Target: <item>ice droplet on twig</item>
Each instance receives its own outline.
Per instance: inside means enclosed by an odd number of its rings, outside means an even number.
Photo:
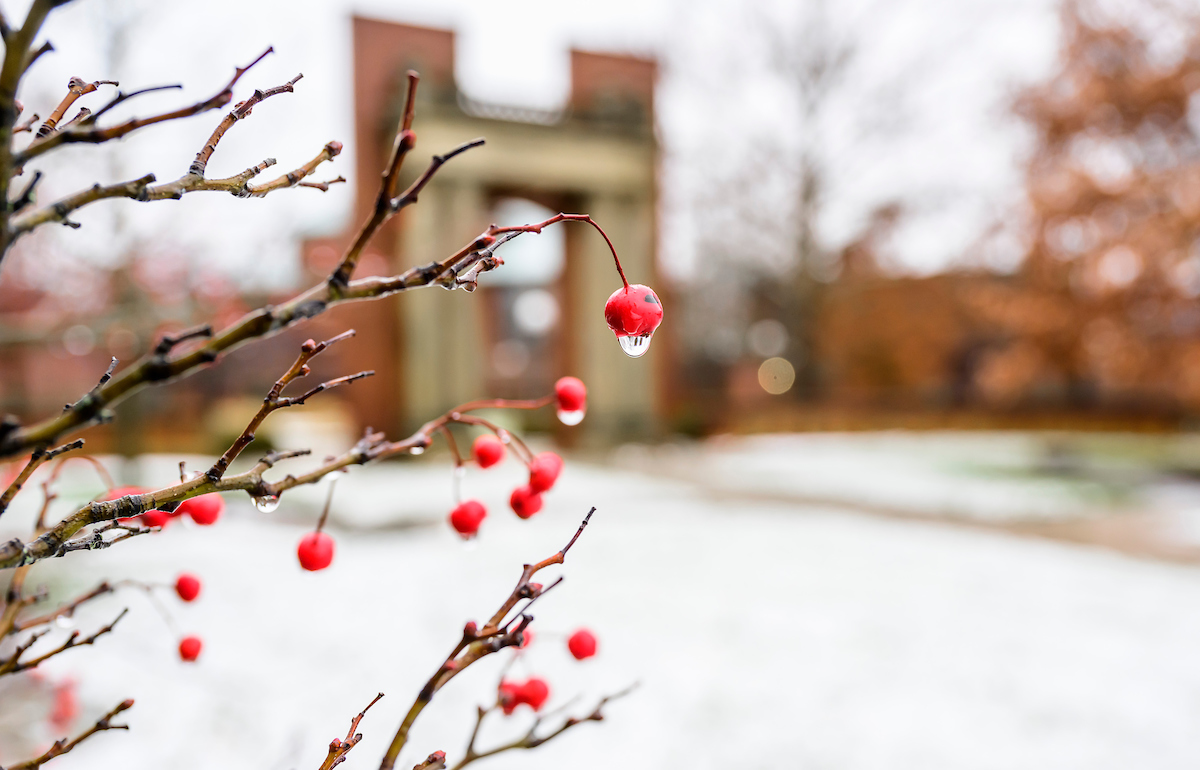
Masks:
[[[652,334],[645,334],[636,336],[624,336],[618,337],[618,341],[622,349],[628,356],[636,358],[645,354],[648,350],[652,338]]]
[[[254,497],[253,500],[254,504],[258,511],[265,513],[270,513],[276,510],[280,503],[280,498],[276,495],[265,495]]]
[[[561,409],[557,411],[557,418],[564,424],[570,426],[578,425],[584,418],[585,414],[585,410],[579,410],[569,411]]]
[[[423,454],[425,450],[424,446],[417,445],[410,448],[409,453],[415,456]]]

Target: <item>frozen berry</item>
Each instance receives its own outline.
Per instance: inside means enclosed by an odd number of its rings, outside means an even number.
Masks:
[[[201,590],[201,581],[196,577],[188,573],[182,573],[177,579],[175,585],[175,589],[180,598],[186,602],[192,602],[197,598]]]
[[[662,303],[652,289],[643,285],[634,284],[619,289],[610,296],[605,305],[605,318],[609,327],[617,337],[623,350],[629,355],[635,357],[643,355],[648,348],[652,335],[661,323],[663,316]]]
[[[547,683],[542,679],[536,677],[532,677],[519,687],[517,696],[520,701],[529,705],[534,711],[538,711],[544,704],[550,695],[550,691]]]
[[[211,493],[188,499],[182,502],[176,512],[178,516],[185,513],[197,524],[207,526],[215,523],[223,512],[225,505],[223,499],[219,494]]]
[[[596,654],[597,646],[597,641],[594,635],[588,629],[579,629],[568,638],[567,646],[572,656],[578,660],[583,660],[591,657]]]
[[[449,521],[452,527],[465,539],[469,538],[475,535],[487,514],[486,509],[480,502],[473,500],[468,500],[457,506],[449,515]]]
[[[586,408],[586,387],[582,381],[577,378],[568,376],[559,379],[555,385],[555,391],[557,406],[557,415],[564,424],[571,425],[576,425],[583,419]]]
[[[326,568],[331,564],[334,554],[334,538],[323,532],[315,531],[307,534],[303,537],[298,546],[297,553],[300,564],[306,571],[318,571]]]
[[[543,492],[552,488],[561,473],[563,466],[563,459],[554,452],[542,452],[533,458],[530,467],[529,487],[536,492]]]
[[[527,485],[515,489],[510,498],[510,506],[519,518],[528,519],[540,511],[543,505],[542,495]]]
[[[481,468],[489,468],[501,462],[506,454],[506,449],[503,443],[494,435],[487,434],[477,437],[472,446],[472,456]]]
[[[195,661],[199,657],[202,647],[202,642],[197,636],[187,636],[180,641],[179,648],[179,654],[182,660],[189,662]]]

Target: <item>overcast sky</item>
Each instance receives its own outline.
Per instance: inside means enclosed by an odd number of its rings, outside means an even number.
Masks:
[[[278,51],[245,80],[246,88],[278,84],[303,71],[296,94],[271,100],[228,136],[213,162],[214,173],[236,172],[270,155],[285,169],[304,161],[331,138],[345,142],[348,152],[331,172],[351,175],[350,15],[355,14],[454,29],[458,34],[458,81],[472,97],[549,108],[567,99],[569,47],[658,56],[664,65],[658,105],[665,160],[663,261],[668,274],[686,279],[704,251],[692,203],[715,169],[734,167],[746,149],[778,142],[785,150],[795,130],[788,92],[765,75],[758,36],[763,18],[787,20],[811,3],[719,0],[611,0],[605,3],[466,0],[308,0],[78,0],[54,16],[45,31],[59,50],[39,62],[21,97],[43,113],[60,95],[67,77],[117,77],[127,87],[173,82],[185,83],[185,94],[169,93],[137,103],[140,113],[198,98],[220,87],[235,63],[245,63],[270,44]],[[921,272],[947,265],[1016,199],[1024,131],[1006,113],[1014,89],[1045,75],[1053,61],[1057,29],[1054,0],[846,0],[829,3],[831,25],[855,44],[856,53],[847,84],[825,121],[823,146],[832,168],[820,233],[832,247],[852,237],[873,205],[904,198],[913,215],[895,244],[903,264]],[[66,234],[73,248],[105,254],[101,238],[118,208],[133,231],[168,232],[181,243],[200,243],[214,265],[253,271],[295,254],[295,233],[325,233],[343,227],[351,200],[349,187],[324,195],[311,190],[286,191],[261,201],[236,201],[219,194],[189,196],[177,203],[121,204],[80,214],[85,229]],[[154,170],[162,180],[180,175],[214,122],[209,115],[133,137],[99,170],[84,151],[71,149],[52,170],[44,195],[113,174],[135,176]],[[106,30],[124,18],[128,39],[106,49]],[[287,272],[272,268],[257,277],[268,283],[287,281]],[[11,17],[20,13],[22,3],[0,0]],[[711,155],[716,135],[721,157]]]

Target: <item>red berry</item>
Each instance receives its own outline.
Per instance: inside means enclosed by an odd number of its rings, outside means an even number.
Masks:
[[[180,641],[179,648],[179,654],[182,660],[189,662],[195,661],[199,657],[202,647],[202,642],[197,636],[187,636]]]
[[[534,641],[535,635],[531,629],[527,628],[521,632],[522,636],[522,641],[518,646],[517,644],[518,649],[525,649]]]
[[[519,694],[520,686],[513,682],[502,679],[498,687],[498,701],[504,713],[507,715],[511,714],[520,703]]]
[[[634,284],[617,290],[607,300],[605,308],[605,318],[610,328],[618,337],[629,336],[642,336],[652,334],[659,326],[663,317],[662,303],[652,289],[643,285]]]
[[[334,539],[323,532],[315,531],[307,534],[303,537],[298,546],[297,553],[300,564],[306,571],[318,571],[326,568],[331,564],[334,554]]]
[[[610,329],[614,332],[623,351],[631,357],[640,357],[648,351],[652,335],[662,321],[663,312],[661,303],[652,290],[642,285],[631,285],[615,291],[606,303],[605,316]]]
[[[182,573],[177,579],[175,585],[175,589],[180,598],[186,602],[192,602],[197,598],[201,590],[201,581],[196,577],[188,573]]]
[[[528,680],[519,688],[517,696],[520,701],[529,705],[534,711],[538,711],[549,697],[550,691],[547,683],[542,679],[534,677]]]
[[[597,646],[597,641],[594,635],[588,629],[579,629],[569,637],[567,644],[569,650],[573,657],[580,661],[591,657],[596,654]]]
[[[480,467],[485,469],[494,466],[503,460],[506,453],[506,449],[503,443],[494,435],[486,434],[477,437],[472,446],[472,455]]]
[[[159,510],[151,510],[145,512],[138,517],[145,526],[150,527],[164,527],[169,523],[171,516],[166,512]]]
[[[555,385],[555,391],[558,410],[568,412],[582,411],[586,409],[586,387],[582,381],[577,378],[568,376],[560,378]]]
[[[519,518],[528,519],[537,513],[542,509],[543,503],[542,496],[527,485],[515,489],[510,498],[510,506]]]
[[[475,535],[487,514],[486,509],[480,502],[473,500],[468,500],[457,506],[449,515],[449,521],[452,527],[462,536],[466,539]]]
[[[534,457],[530,465],[530,472],[529,487],[536,492],[543,492],[552,488],[561,473],[563,466],[563,459],[554,452],[543,452]]]
[[[211,493],[188,499],[182,502],[176,512],[177,515],[188,514],[196,524],[208,526],[215,523],[223,512],[225,505],[223,499],[219,494]]]

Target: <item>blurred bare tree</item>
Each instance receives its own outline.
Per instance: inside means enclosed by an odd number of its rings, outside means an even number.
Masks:
[[[980,287],[970,294],[971,306],[1001,339],[979,362],[976,381],[981,393],[992,401],[1016,402],[1040,392],[1070,406],[1200,407],[1200,400],[1200,196],[1200,118],[1193,104],[1200,82],[1200,19],[1193,10],[1148,0],[1107,10],[1097,3],[1072,0],[1063,5],[1061,61],[1051,79],[1022,93],[1016,107],[1035,132],[1036,140],[1027,164],[1028,253],[1013,282]]]

